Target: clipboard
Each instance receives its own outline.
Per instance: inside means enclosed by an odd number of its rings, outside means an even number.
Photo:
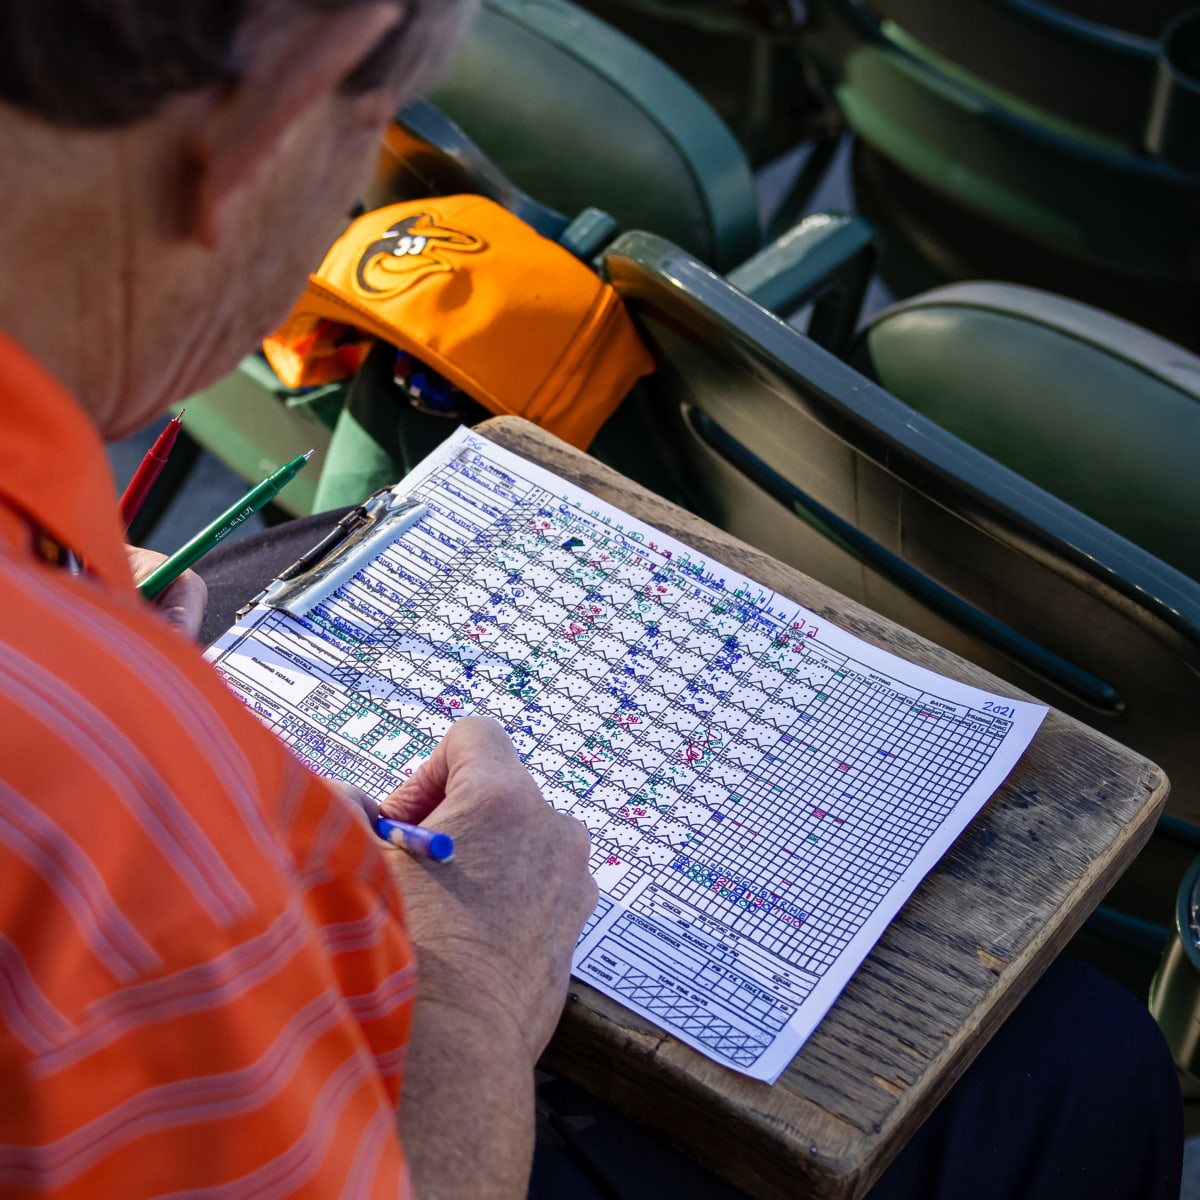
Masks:
[[[547,802],[586,824],[601,900],[575,951],[575,974],[715,1061],[765,1083],[776,1079],[815,1028],[912,890],[981,809],[1027,747],[1047,710],[982,690],[898,657],[588,492],[577,483],[462,428],[392,489],[375,493],[255,598],[259,612],[215,642],[208,655],[239,696],[314,770],[382,796],[417,771],[456,719],[473,714],[501,721]]]
[[[391,543],[419,524],[429,513],[429,507],[418,499],[397,495],[392,488],[383,488],[341,519],[328,535],[282,573],[237,612],[239,620],[257,605],[265,605],[295,616],[303,616],[349,581]]]

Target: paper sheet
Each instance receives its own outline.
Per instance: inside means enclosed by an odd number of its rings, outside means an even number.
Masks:
[[[592,834],[591,868],[603,894],[575,952],[574,973],[704,1053],[755,1078],[773,1082],[805,1041],[902,904],[1004,779],[1031,740],[1047,710],[956,683],[885,653],[478,435],[460,431],[397,487],[426,501],[431,514],[303,619],[259,606],[209,651],[234,691],[320,774],[347,779],[382,798],[417,768],[457,717],[473,712],[502,721],[549,803],[580,818]]]

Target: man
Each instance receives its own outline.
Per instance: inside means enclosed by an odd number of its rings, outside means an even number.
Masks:
[[[356,809],[307,774],[229,694],[191,646],[133,592],[101,440],[120,437],[225,372],[286,313],[365,181],[386,119],[444,57],[467,14],[464,0],[22,0],[0,13],[0,157],[8,183],[0,253],[0,863],[0,1192],[85,1197],[160,1195],[522,1196],[533,1144],[533,1067],[564,1002],[571,948],[595,900],[583,827],[546,806],[497,725],[461,722],[392,806],[416,821],[431,813],[459,846],[452,871],[383,853]],[[195,628],[204,598],[194,577],[165,593],[162,607]]]

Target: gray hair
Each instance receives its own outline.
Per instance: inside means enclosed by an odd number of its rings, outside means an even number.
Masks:
[[[0,99],[59,125],[96,129],[121,126],[151,117],[168,97],[238,77],[238,36],[248,19],[281,2],[333,9],[365,0],[0,0]],[[345,92],[364,93],[395,79],[404,79],[409,95],[417,94],[442,66],[474,6],[474,0],[396,0],[407,16],[342,82]]]

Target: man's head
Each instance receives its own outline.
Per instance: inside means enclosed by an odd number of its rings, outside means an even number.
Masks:
[[[0,7],[0,168],[18,207],[0,238],[9,283],[0,283],[0,324],[26,343],[80,395],[107,436],[119,436],[225,371],[281,318],[327,247],[375,161],[379,135],[395,107],[416,93],[445,62],[474,0],[9,0]],[[67,276],[84,295],[63,304]],[[111,371],[97,361],[100,344],[115,359]],[[62,254],[35,253],[66,238]]]
[[[115,127],[153,116],[168,97],[236,79],[252,49],[247,31],[300,6],[325,11],[364,5],[364,0],[11,0],[0,8],[0,99],[56,123],[83,128]],[[464,19],[467,5],[453,0],[395,0],[396,23],[344,81],[345,90],[353,94],[405,79],[410,92],[419,91],[439,67]]]

